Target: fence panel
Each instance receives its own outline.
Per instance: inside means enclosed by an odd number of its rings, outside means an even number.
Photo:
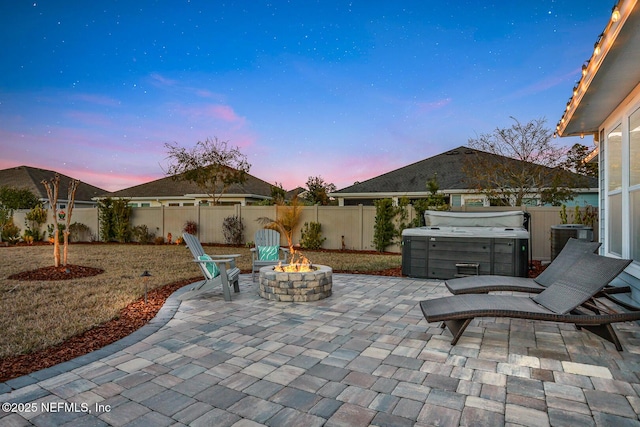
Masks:
[[[256,231],[264,226],[257,220],[264,217],[276,219],[276,206],[246,206],[234,205],[230,206],[141,207],[132,208],[131,226],[146,224],[150,231],[166,238],[168,233],[172,234],[174,240],[181,235],[184,224],[188,221],[194,221],[198,226],[198,236],[203,243],[224,243],[223,224],[224,218],[234,215],[240,216],[245,227],[244,234],[245,242],[252,242]],[[331,249],[342,249],[344,244],[344,249],[363,250],[375,250],[373,243],[375,219],[375,206],[301,206],[302,211],[299,226],[294,233],[294,244],[299,243],[301,238],[301,228],[305,222],[319,222],[322,227],[322,236],[326,238],[322,248]],[[550,259],[551,252],[550,233],[551,227],[560,223],[560,207],[526,207],[522,209],[531,214],[530,231],[530,240],[533,259]],[[98,208],[74,208],[71,221],[86,224],[92,232],[83,239],[99,239]],[[453,208],[452,210],[468,212],[518,210],[513,207],[466,207]],[[14,213],[14,221],[24,234],[26,210],[19,210]],[[398,243],[388,247],[387,251],[400,252],[401,247]],[[594,226],[594,240],[598,240],[599,227],[597,222]],[[412,208],[409,213],[408,220],[414,219],[415,215]],[[286,240],[283,235],[281,244],[286,246]],[[41,230],[46,233],[46,223]],[[50,217],[47,224],[54,222]]]

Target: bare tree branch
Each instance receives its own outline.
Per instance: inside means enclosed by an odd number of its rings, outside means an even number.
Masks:
[[[176,142],[164,144],[168,151],[169,166],[166,173],[175,179],[189,181],[194,183],[213,199],[214,203],[218,203],[221,197],[231,185],[245,183],[250,166],[245,155],[241,153],[238,147],[230,147],[227,141],[222,141],[215,138],[213,140],[208,138],[204,141],[198,141],[194,147],[190,149],[178,146]]]

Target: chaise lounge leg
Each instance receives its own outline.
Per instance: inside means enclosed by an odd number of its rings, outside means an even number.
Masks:
[[[581,325],[581,328],[585,329],[613,343],[618,351],[623,351],[621,344],[613,327],[611,324],[606,324],[602,325]]]
[[[464,332],[466,328],[473,319],[472,318],[468,319],[450,320],[443,321],[449,329],[453,335],[453,338],[450,345],[456,345],[459,339]]]

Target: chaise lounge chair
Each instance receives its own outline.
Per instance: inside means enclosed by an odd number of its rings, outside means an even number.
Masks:
[[[560,277],[581,257],[587,253],[593,253],[600,247],[600,243],[570,238],[562,250],[554,260],[542,273],[535,278],[489,275],[471,276],[447,280],[445,285],[453,295],[467,294],[478,294],[496,291],[504,291],[538,293],[543,291]],[[622,293],[631,292],[629,287],[613,287],[606,286],[602,293]]]
[[[198,295],[209,292],[215,287],[219,285],[222,289],[225,301],[231,301],[231,286],[232,284],[236,293],[240,292],[239,285],[239,279],[240,269],[236,267],[235,259],[241,255],[218,255],[210,256],[206,254],[200,242],[197,237],[188,233],[184,233],[183,238],[186,245],[190,250],[194,258],[194,262],[198,263],[205,280],[199,283],[188,291],[182,294],[180,298],[185,299],[191,298]]]
[[[477,317],[496,317],[517,318],[568,323],[574,323],[576,327],[586,329],[613,343],[620,352],[622,347],[611,323],[640,320],[640,312],[605,312],[588,301],[628,266],[631,260],[609,258],[593,254],[585,254],[566,270],[565,274],[543,291],[533,297],[505,295],[480,295],[472,294],[451,296],[421,301],[420,306],[425,318],[429,322],[442,322],[453,333],[452,345],[456,344],[471,321]]]

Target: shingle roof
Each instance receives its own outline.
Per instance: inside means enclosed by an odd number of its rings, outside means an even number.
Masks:
[[[490,156],[502,162],[509,162],[520,163],[521,161],[514,159],[500,156],[463,146],[461,146],[434,156],[417,162],[350,186],[332,193],[332,195],[363,193],[427,192],[426,183],[436,176],[440,190],[462,190],[471,188],[466,180],[467,176],[463,170],[464,161],[470,156]],[[593,188],[597,188],[597,180],[589,178],[589,183]]]
[[[146,183],[134,186],[117,191],[110,194],[111,197],[180,197],[189,194],[205,194],[205,191],[192,182],[178,179],[170,176]],[[247,181],[243,184],[233,184],[226,190],[225,194],[241,194],[252,195],[271,196],[271,184],[247,173]]]
[[[49,200],[45,188],[41,183],[44,179],[48,181],[56,175],[55,171],[26,166],[19,166],[17,167],[0,170],[0,186],[6,186],[29,189],[41,199]],[[75,196],[75,201],[91,201],[92,198],[105,194],[108,191],[80,181]],[[59,200],[66,200],[68,194],[67,191],[69,182],[72,178],[68,176],[58,173],[60,177],[59,196]]]

